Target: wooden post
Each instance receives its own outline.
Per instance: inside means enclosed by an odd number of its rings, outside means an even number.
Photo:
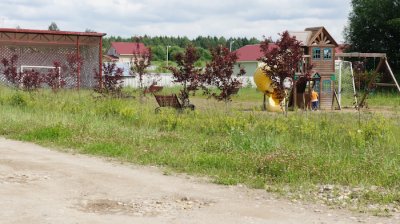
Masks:
[[[293,109],[295,110],[297,107],[297,82],[295,79],[293,85]]]
[[[102,78],[102,37],[100,37],[99,46],[99,77],[100,75],[99,80],[99,88],[101,89],[103,88],[102,83],[103,85]]]
[[[263,110],[266,111],[266,95],[264,92],[263,97]]]
[[[367,86],[367,89],[362,98],[357,105],[358,109],[364,106],[364,101],[365,101],[369,93],[371,88],[372,88],[376,78],[378,74],[378,72],[382,66],[385,62],[383,61],[386,61],[386,58],[381,58],[377,68],[376,69],[374,74],[369,82]]]
[[[336,82],[332,81],[333,90],[332,99],[331,110],[334,110],[334,103],[335,97],[338,98],[336,96],[335,83]]]
[[[385,63],[390,74],[393,80],[394,81],[397,88],[400,93],[400,87],[395,77],[389,64],[387,60],[387,58],[385,58]]]
[[[76,44],[77,50],[76,55],[77,71],[77,88],[79,91],[80,87],[81,80],[80,73],[80,65],[79,60],[80,56],[79,41],[79,36],[77,36],[77,40]]]
[[[310,108],[308,109],[312,110],[311,103],[311,81],[313,80],[309,80],[308,92],[309,96],[308,95],[309,100],[307,104],[307,109]]]

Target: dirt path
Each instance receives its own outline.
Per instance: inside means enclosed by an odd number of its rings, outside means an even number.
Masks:
[[[276,198],[262,190],[250,190],[244,187],[236,186],[230,187],[211,184],[195,178],[163,175],[159,169],[153,168],[146,168],[120,164],[96,158],[53,151],[33,144],[7,140],[0,138],[0,223],[134,223],[360,223],[400,223],[396,217],[388,218],[380,218],[343,211],[330,210],[324,207],[294,203]]]

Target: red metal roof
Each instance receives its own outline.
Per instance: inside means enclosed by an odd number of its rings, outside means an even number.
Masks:
[[[122,55],[131,55],[135,52],[147,53],[148,52],[148,48],[142,43],[124,42],[112,42],[111,45],[116,51],[117,54]]]
[[[40,30],[25,29],[5,28],[0,28],[0,32],[4,32],[21,33],[40,34],[46,34],[61,35],[65,35],[84,36],[94,36],[101,37],[106,35],[106,33],[88,32],[80,32],[64,31],[60,31]]]
[[[236,52],[238,56],[238,62],[249,61],[256,61],[263,56],[263,54],[261,50],[260,44],[255,44],[257,45],[247,45],[233,52]],[[270,43],[268,47],[270,48],[268,49],[272,49],[278,46],[275,44]]]

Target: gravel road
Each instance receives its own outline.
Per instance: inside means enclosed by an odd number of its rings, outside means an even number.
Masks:
[[[73,224],[102,223],[227,223],[344,223],[400,223],[398,219],[394,217],[388,218],[376,217],[364,214],[357,214],[342,210],[332,210],[320,205],[305,204],[300,202],[292,202],[276,198],[272,195],[262,190],[255,190],[240,186],[224,186],[212,184],[200,178],[196,178],[185,175],[164,175],[161,169],[153,167],[143,167],[120,163],[103,159],[52,150],[34,144],[8,140],[0,137],[0,223],[69,223]]]

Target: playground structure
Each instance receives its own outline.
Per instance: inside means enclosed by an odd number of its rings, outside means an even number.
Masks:
[[[356,108],[360,108],[365,106],[365,102],[371,90],[377,87],[395,87],[400,94],[400,87],[395,77],[387,59],[386,54],[382,53],[338,53],[336,55],[338,59],[339,64],[338,85],[337,93],[339,106],[341,105],[342,91],[343,90],[342,85],[342,67],[343,63],[350,63],[350,68],[352,83],[354,101],[353,103]],[[379,57],[379,64],[377,65],[373,74],[370,78],[364,93],[360,99],[357,92],[355,83],[354,70],[351,62],[344,60],[347,58],[356,58],[360,59],[363,58],[365,62],[367,58],[373,58],[374,60]],[[377,77],[384,67],[386,71],[393,83],[375,82]]]
[[[281,112],[283,107],[281,105],[282,101],[277,98],[274,94],[274,90],[272,81],[263,71],[260,66],[259,68],[257,68],[254,74],[254,81],[256,85],[258,90],[263,93],[264,93],[264,102],[263,106],[265,110],[272,112]]]
[[[311,109],[311,91],[314,90],[319,94],[320,109],[342,109],[342,66],[346,63],[350,65],[352,94],[354,98],[353,107],[359,108],[364,106],[368,95],[373,88],[377,86],[388,87],[396,87],[400,93],[400,88],[387,60],[386,54],[382,53],[336,53],[335,49],[338,45],[324,27],[307,28],[304,32],[291,32],[290,34],[301,42],[304,54],[302,60],[299,64],[297,70],[294,75],[294,84],[290,95],[288,105],[303,109]],[[352,64],[350,61],[345,61],[345,58],[379,58],[380,60],[364,92],[363,96],[359,99],[356,88]],[[286,110],[283,106],[287,104],[279,100],[274,96],[274,92],[272,80],[260,68],[255,71],[253,78],[258,90],[264,94],[264,109],[273,112],[280,112]],[[385,67],[393,83],[378,83],[375,81],[380,71]],[[335,74],[335,62],[339,62],[339,75]],[[312,65],[312,71],[308,71],[309,65]],[[306,73],[311,74],[311,77],[306,77]]]
[[[68,57],[73,56],[80,59],[83,63],[75,63],[77,73],[75,77],[66,79],[66,88],[91,88],[102,82],[100,76],[100,80],[96,80],[94,76],[94,70],[102,75],[102,37],[106,34],[93,32],[74,32],[58,31],[38,30],[20,29],[0,28],[0,59],[9,59],[15,55],[18,59],[16,66],[18,72],[22,72],[25,70],[34,70],[43,74],[47,73],[50,69],[54,69],[54,61],[61,64],[59,69],[61,76],[65,77],[70,71],[66,68],[71,67],[71,62],[68,62]],[[7,83],[6,78],[0,73],[0,82]]]
[[[305,31],[297,32],[289,32],[289,34],[297,39],[301,44],[304,54],[294,74],[293,87],[289,102],[292,106],[306,109],[311,107],[310,97],[312,88],[317,92],[318,92],[320,104],[319,105],[321,109],[326,109],[331,108],[331,100],[334,95],[333,91],[334,87],[335,59],[335,48],[339,46],[336,42],[324,27],[314,27],[310,28],[306,28]],[[271,102],[270,107],[273,105],[274,111],[276,111],[276,101],[274,101],[273,92],[265,92],[266,88],[262,88],[261,79],[255,80],[259,73],[256,71],[254,78],[257,86],[260,91],[264,91],[264,97],[268,96],[268,103]],[[306,75],[312,73],[312,77],[311,79]],[[313,65],[312,71],[309,71],[310,65]],[[280,111],[284,110],[282,105]],[[279,102],[280,105],[283,102]]]

